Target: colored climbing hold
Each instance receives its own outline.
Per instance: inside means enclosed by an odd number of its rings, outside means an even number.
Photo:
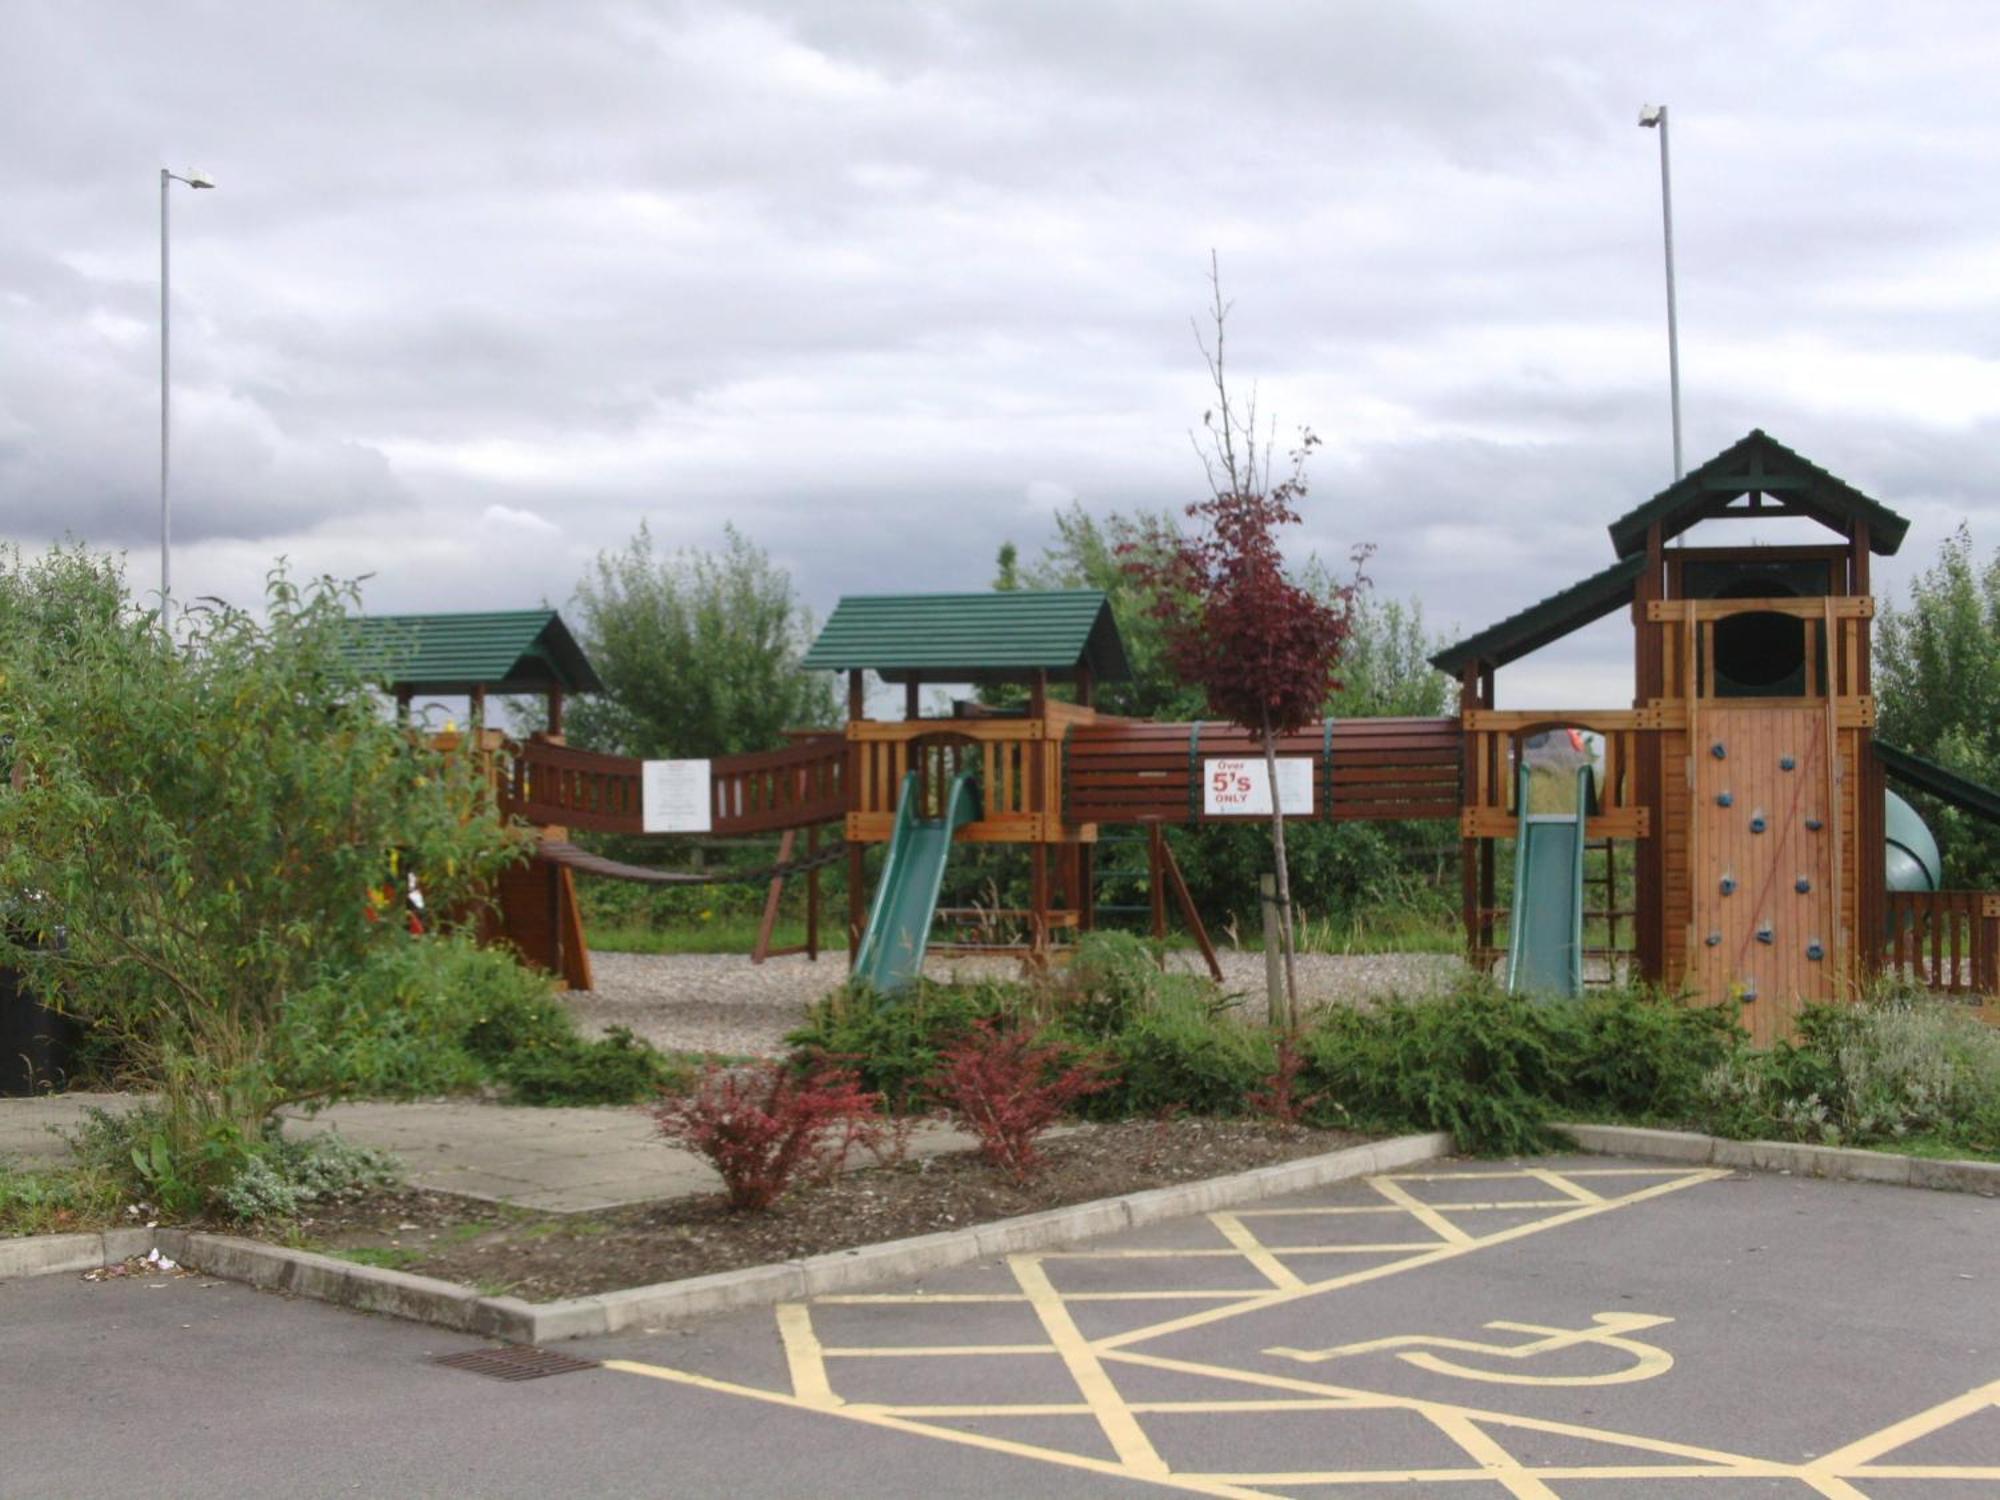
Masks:
[[[1733,794],[1726,790],[1717,794],[1716,801],[1717,806],[1726,808],[1733,805]]]
[[[1722,934],[1718,931],[1712,931],[1707,934],[1705,941],[1705,945],[1712,948],[1720,945],[1722,941]]]
[[[1821,831],[1824,826],[1823,822],[1819,818],[1813,817],[1808,817],[1805,821],[1805,826],[1808,831],[1815,832]]]
[[[1757,928],[1755,936],[1758,942],[1769,946],[1774,940],[1774,931],[1770,923],[1764,923]]]
[[[1815,938],[1807,944],[1806,953],[1809,960],[1817,962],[1822,960],[1824,956],[1824,946]]]
[[[1749,824],[1750,831],[1754,834],[1760,834],[1766,830],[1767,822],[1765,814],[1760,809],[1753,812]]]
[[[1801,894],[1809,893],[1811,889],[1811,883],[1808,877],[1801,875],[1795,881],[1795,891]]]
[[[1738,886],[1734,876],[1726,874],[1720,880],[1720,892],[1725,896],[1733,894]]]
[[[1756,1001],[1758,997],[1758,992],[1754,983],[1745,982],[1740,991],[1740,998],[1743,1003],[1750,1003]]]
[[[1779,764],[1782,771],[1790,772],[1795,769],[1796,763],[1795,758],[1789,754],[1781,757]]]
[[[1710,746],[1710,752],[1713,758],[1721,760],[1726,758],[1727,753],[1725,743],[1717,741]]]

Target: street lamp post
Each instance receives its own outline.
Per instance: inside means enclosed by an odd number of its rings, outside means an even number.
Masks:
[[[169,419],[170,405],[169,350],[169,183],[177,181],[197,190],[214,188],[214,183],[203,174],[195,171],[184,176],[162,167],[160,171],[160,563],[161,624],[163,631],[170,624],[170,587]]]
[[[1668,106],[1664,105],[1642,106],[1638,122],[1642,128],[1657,129],[1659,138],[1664,237],[1674,474],[1677,480],[1684,474],[1680,397],[1669,148]]]

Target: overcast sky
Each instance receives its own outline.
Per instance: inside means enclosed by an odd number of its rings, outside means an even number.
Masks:
[[[662,543],[711,546],[729,521],[787,565],[821,614],[843,592],[986,587],[1003,540],[1035,553],[1072,497],[1094,511],[1180,505],[1203,489],[1187,435],[1207,400],[1191,329],[1213,247],[1233,302],[1231,353],[1267,413],[1322,435],[1300,552],[1375,543],[1378,587],[1420,600],[1440,633],[1479,628],[1612,560],[1605,524],[1670,480],[1657,136],[1635,126],[1642,101],[1670,104],[1688,460],[1696,463],[1758,425],[1913,519],[1905,549],[1877,577],[1899,587],[1963,516],[1984,548],[2000,543],[2000,91],[2000,13],[1976,4],[1270,3],[697,3],[147,4],[1,0],[0,531],[32,547],[65,533],[129,553],[135,582],[157,580],[158,168],[207,171],[219,190],[173,197],[175,593],[250,599],[277,554],[305,572],[367,573],[373,610],[561,605],[591,557],[647,521]],[[1608,630],[1502,674],[1502,702],[1614,703],[1630,692],[1623,633]]]

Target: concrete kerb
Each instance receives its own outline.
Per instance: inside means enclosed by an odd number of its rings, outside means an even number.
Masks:
[[[1833,1180],[1860,1181],[2000,1196],[2000,1163],[1913,1157],[1873,1151],[1766,1141],[1741,1141],[1693,1133],[1620,1126],[1567,1124],[1556,1127],[1585,1152],[1782,1173]]]
[[[168,1230],[42,1237],[0,1243],[0,1278],[96,1268],[156,1248],[191,1269],[277,1291],[515,1342],[540,1344],[689,1320],[729,1310],[837,1293],[1009,1254],[1023,1253],[1174,1218],[1233,1206],[1435,1159],[1453,1149],[1448,1134],[1402,1137],[1218,1178],[1182,1184],[932,1234],[735,1271],[545,1303],[492,1295],[439,1280],[229,1236]]]

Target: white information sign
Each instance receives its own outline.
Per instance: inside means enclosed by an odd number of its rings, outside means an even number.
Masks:
[[[642,763],[642,828],[645,833],[705,833],[711,831],[711,762],[706,759],[692,760],[649,760]]]
[[[1211,816],[1269,816],[1272,810],[1271,792],[1266,761],[1261,757],[1247,758],[1208,758],[1203,763],[1204,812]],[[1314,761],[1307,757],[1287,757],[1276,760],[1280,805],[1287,816],[1311,816],[1314,811]]]

